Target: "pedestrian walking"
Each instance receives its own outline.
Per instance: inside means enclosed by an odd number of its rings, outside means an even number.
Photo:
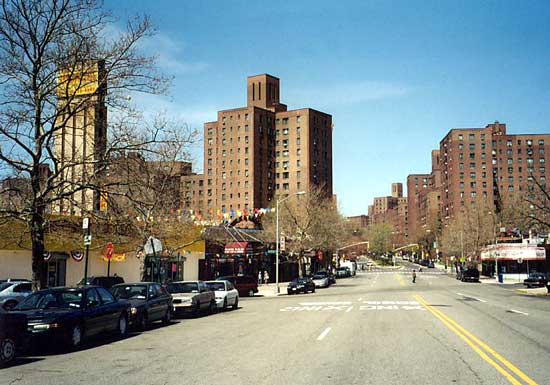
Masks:
[[[416,272],[417,271],[413,270],[412,275],[412,283],[415,283],[416,279]]]

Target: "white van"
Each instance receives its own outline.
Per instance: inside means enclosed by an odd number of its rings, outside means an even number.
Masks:
[[[357,263],[353,261],[344,261],[340,263],[340,267],[347,267],[350,269],[352,277],[356,275],[357,266]]]

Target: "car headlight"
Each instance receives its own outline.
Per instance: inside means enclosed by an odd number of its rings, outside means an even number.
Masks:
[[[131,315],[136,315],[138,313],[138,309],[135,307],[131,307],[130,311]]]
[[[57,323],[43,323],[39,324],[36,324],[32,325],[32,329],[35,330],[46,330],[53,329],[61,327],[61,325]]]
[[[192,299],[188,298],[184,298],[183,300],[182,298],[182,303],[188,303],[192,302]]]

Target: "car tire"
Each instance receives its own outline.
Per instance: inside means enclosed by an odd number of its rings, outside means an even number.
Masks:
[[[171,323],[172,317],[172,313],[170,307],[168,307],[164,316],[162,320],[163,325],[168,325]]]
[[[70,330],[70,332],[67,337],[67,344],[70,350],[76,350],[80,348],[83,342],[83,335],[84,337],[83,327],[80,325],[74,325]]]
[[[215,313],[217,305],[216,305],[215,301],[211,301],[208,308],[208,312],[210,315]]]
[[[18,303],[17,301],[13,300],[7,300],[2,306],[4,309],[8,311],[13,309]]]
[[[128,330],[128,319],[126,315],[127,314],[122,313],[119,318],[117,332],[120,338],[124,338],[127,336]]]
[[[238,305],[239,299],[237,296],[234,303],[232,306],[233,309],[238,309]]]
[[[227,301],[227,297],[225,297],[224,300],[223,305],[223,309],[224,311],[227,310],[227,305],[228,305]]]
[[[143,312],[139,319],[139,326],[138,326],[140,331],[144,331],[148,329],[149,325],[148,316],[146,312]]]
[[[15,344],[13,340],[8,338],[6,338],[1,341],[0,342],[0,367],[5,365],[12,361],[15,357],[16,353],[16,348]]]
[[[252,289],[251,288],[248,292],[248,296],[251,297],[255,296],[254,295],[254,290]]]

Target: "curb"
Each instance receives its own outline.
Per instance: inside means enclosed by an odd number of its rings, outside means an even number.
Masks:
[[[539,293],[528,291],[528,289],[515,289],[515,292],[525,295],[534,296],[545,297],[550,296],[550,293]]]

